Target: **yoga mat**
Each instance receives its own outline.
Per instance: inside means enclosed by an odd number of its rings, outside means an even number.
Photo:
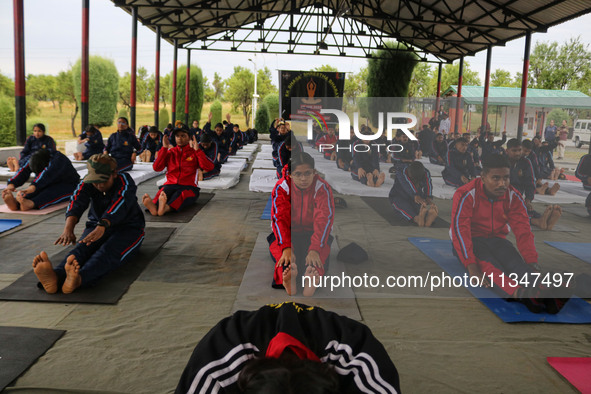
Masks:
[[[501,298],[489,289],[478,287],[467,287],[468,290],[494,313],[506,323],[521,322],[571,323],[575,324],[587,323],[591,323],[591,305],[579,298],[573,297],[559,313],[554,315],[546,313],[542,313],[536,314],[529,311],[526,306],[518,302],[508,302]],[[428,238],[409,238],[410,242],[428,257],[432,259],[436,263],[451,276],[462,276],[467,272],[463,266],[459,261],[452,253],[452,245],[450,240],[440,240]]]
[[[568,212],[583,218],[587,218],[591,217],[586,207],[574,206],[569,206],[567,207],[562,207],[563,211]]]
[[[254,169],[250,177],[249,190],[255,192],[266,192],[271,193],[278,180],[277,175],[275,170]]]
[[[0,290],[0,300],[9,301],[29,301],[71,303],[116,304],[126,291],[170,237],[174,231],[174,228],[159,227],[146,229],[146,236],[138,254],[134,259],[101,279],[96,286],[90,288],[78,289],[74,292],[66,295],[61,293],[53,294],[47,294],[44,290],[37,287],[38,280],[32,270],[4,289]],[[69,251],[65,250],[49,258],[55,266],[60,263]]]
[[[212,193],[200,193],[198,199],[196,203],[184,209],[179,212],[170,212],[163,216],[154,216],[149,213],[147,209],[144,212],[146,222],[161,222],[184,223],[190,222],[195,215],[213,198],[214,194]]]
[[[261,158],[259,153],[254,161],[252,167],[254,169],[275,169],[272,158]]]
[[[0,219],[0,233],[7,231],[18,226],[22,224],[22,220],[18,219]]]
[[[361,197],[362,200],[383,218],[390,223],[391,226],[404,226],[419,227],[415,224],[402,218],[395,210],[392,206],[388,198],[376,197]],[[450,224],[438,216],[430,228],[449,228]]]
[[[39,209],[35,209],[27,211],[13,211],[9,209],[5,204],[0,205],[0,213],[6,213],[22,215],[43,215],[48,214],[67,207],[70,201],[65,201],[60,203],[59,203],[40,210]]]
[[[583,243],[565,242],[543,241],[547,244],[553,247],[571,255],[581,260],[591,264],[591,243]]]
[[[269,196],[269,198],[265,207],[262,216],[261,214],[261,219],[264,220],[271,220],[271,212],[272,200],[272,196]]]
[[[271,287],[273,276],[274,264],[270,256],[266,233],[259,233],[245,272],[232,309],[232,313],[241,310],[254,310],[262,305],[271,303],[292,302],[304,303],[308,305],[318,306],[356,320],[362,320],[357,304],[353,290],[349,288],[339,288],[332,292],[328,289],[319,288],[313,297],[303,297],[300,290],[296,296],[288,296],[284,289],[276,289]],[[343,264],[337,261],[336,256],[338,252],[335,239],[331,253],[328,275],[341,275],[345,270]]]
[[[573,386],[583,394],[591,394],[591,358],[587,357],[547,357],[547,362]]]
[[[15,380],[41,357],[66,331],[62,330],[55,330],[21,327],[16,327],[4,326],[0,328],[0,391],[4,390],[9,384]]]

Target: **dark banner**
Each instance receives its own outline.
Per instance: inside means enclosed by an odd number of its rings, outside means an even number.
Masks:
[[[311,110],[318,111],[323,108],[323,98],[341,98],[339,108],[341,107],[345,83],[345,73],[337,72],[303,71],[283,71],[279,70],[280,111],[281,117],[287,120],[298,120],[298,113],[305,113]],[[300,120],[305,120],[310,117],[304,114]],[[298,103],[291,103],[292,98],[297,98]]]

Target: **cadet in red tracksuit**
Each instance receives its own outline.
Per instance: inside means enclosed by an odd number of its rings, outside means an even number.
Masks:
[[[316,174],[314,168],[314,160],[308,153],[301,152],[291,157],[291,166],[286,166],[283,177],[278,181],[272,192],[272,228],[273,232],[268,238],[270,246],[270,252],[276,264],[274,274],[273,287],[279,288],[284,287],[290,296],[297,292],[295,285],[298,268],[293,262],[292,255],[296,256],[295,260],[301,270],[305,268],[304,275],[312,278],[307,284],[313,283],[313,279],[325,274],[325,264],[329,257],[332,240],[331,232],[334,219],[334,204],[331,186]],[[306,285],[302,292],[306,296],[314,295],[315,287]]]
[[[338,141],[333,128],[329,128],[328,133],[323,136],[316,141],[316,147],[323,155],[325,159],[332,160],[336,160],[336,146]]]
[[[194,136],[191,147],[190,142],[190,134],[188,130],[181,128],[176,128],[172,133],[177,145],[171,148],[167,135],[163,137],[163,146],[158,153],[157,157],[153,164],[153,169],[159,172],[167,168],[166,181],[152,200],[148,194],[144,194],[142,202],[153,216],[162,216],[171,211],[178,211],[196,202],[199,195],[196,178],[198,169],[208,172],[214,169],[214,164],[198,146]]]
[[[290,302],[276,305],[267,305],[255,311],[239,311],[221,321],[204,336],[195,348],[184,370],[176,389],[175,394],[244,393],[279,393],[334,394],[371,393],[394,394],[400,392],[399,375],[385,348],[364,324],[319,308]]]
[[[490,287],[504,298],[516,300],[526,305],[531,312],[538,313],[544,311],[551,313],[557,313],[569,299],[561,292],[561,298],[553,298],[558,292],[550,293],[550,289],[540,286],[540,281],[536,281],[535,286],[523,285],[525,281],[515,282],[509,275],[517,275],[518,279],[527,278],[530,284],[534,284],[535,275],[539,273],[538,259],[525,202],[520,192],[510,185],[510,164],[507,157],[492,153],[487,159],[482,172],[482,176],[458,188],[454,195],[453,200],[450,234],[453,244],[454,252],[472,277],[484,278],[484,287]],[[511,229],[515,233],[518,251],[506,237]]]

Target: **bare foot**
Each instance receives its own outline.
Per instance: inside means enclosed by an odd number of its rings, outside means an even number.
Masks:
[[[414,217],[415,224],[416,222],[420,228],[425,226],[425,217],[427,213],[427,210],[425,206],[423,205],[422,204],[418,215]]]
[[[74,155],[74,159],[79,161],[83,160],[83,157],[82,152],[75,152]]]
[[[543,184],[537,188],[536,187],[536,191],[540,194],[543,195],[545,194],[547,189],[548,189],[549,185],[548,183],[545,183]]]
[[[142,200],[143,205],[149,210],[150,214],[154,216],[158,216],[158,208],[154,203],[150,197],[147,193],[143,195]]]
[[[309,297],[313,296],[316,290],[315,282],[316,283],[320,282],[315,278],[321,278],[316,268],[312,266],[308,266],[304,275],[310,278],[310,280],[305,280],[306,285],[303,290],[303,294],[305,297]]]
[[[80,287],[82,279],[79,273],[80,266],[76,259],[74,255],[70,255],[67,259],[65,269],[67,276],[65,281],[62,287],[62,292],[65,294],[70,294],[79,287]]]
[[[382,185],[384,183],[385,179],[385,173],[381,172],[378,177],[377,182],[375,184],[376,187],[378,187]]]
[[[33,201],[28,199],[17,193],[16,200],[20,205],[20,210],[23,211],[27,211],[35,208],[35,205]]]
[[[548,189],[546,193],[552,195],[552,196],[556,194],[560,188],[560,184],[556,183],[554,183],[554,185],[550,188]]]
[[[54,271],[51,263],[46,252],[42,251],[39,255],[35,256],[32,265],[35,273],[39,281],[47,293],[52,294],[56,293],[58,289],[57,282],[57,276]]]
[[[367,186],[371,187],[375,187],[373,174],[368,173],[366,174],[367,180]]]
[[[18,162],[15,157],[9,157],[7,160],[7,165],[10,171],[15,172],[19,169]]]
[[[292,262],[286,267],[284,267],[282,277],[284,287],[288,295],[295,295],[297,292],[296,280],[297,276],[297,266]]]
[[[552,211],[552,212],[547,222],[547,229],[548,231],[552,230],[552,229],[562,215],[562,208],[558,205],[554,205]]]
[[[438,209],[436,205],[432,204],[431,204],[428,209],[425,219],[424,227],[430,227],[438,216]]]
[[[159,196],[158,201],[159,202],[157,214],[160,216],[166,215],[165,214],[170,211],[170,206],[167,205],[167,198],[166,193],[162,192],[161,192]]]
[[[2,197],[5,203],[10,210],[15,211],[19,210],[19,206],[17,201],[11,191],[5,189],[2,193]]]
[[[531,219],[531,223],[539,227],[540,229],[545,230],[547,229],[547,223],[550,216],[552,212],[552,206],[547,206],[544,212],[540,218],[535,219]]]

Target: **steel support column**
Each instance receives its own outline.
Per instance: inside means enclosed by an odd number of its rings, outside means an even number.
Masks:
[[[130,126],[135,132],[136,110],[136,88],[137,66],[137,29],[138,13],[137,8],[135,5],[132,9],[132,37],[131,68],[131,78],[130,101]]]
[[[160,80],[160,48],[161,34],[161,30],[160,26],[156,26],[156,48],[155,71],[154,99],[154,125],[159,128],[159,104],[160,84],[159,86]]]
[[[489,94],[490,78],[491,64],[492,52],[492,48],[490,45],[487,49],[487,56],[486,63],[485,80],[483,102],[482,116],[481,127],[481,131],[485,131],[487,127],[486,128],[487,122],[488,102]]]
[[[14,24],[14,37],[15,59],[15,104],[16,126],[16,141],[18,145],[24,145],[26,140],[26,92],[25,75],[24,20],[24,9],[23,0],[13,0]]]
[[[517,138],[520,142],[522,140],[523,132],[523,126],[525,111],[527,92],[528,79],[529,65],[530,56],[531,40],[531,33],[528,31],[525,38],[526,38],[525,44],[524,55],[523,69],[522,76],[522,82],[520,100],[519,115],[517,133]]]
[[[171,102],[172,110],[172,124],[174,124],[176,120],[177,86],[177,68],[178,46],[178,39],[174,39],[174,46],[173,65],[172,88],[172,104]]]
[[[438,72],[437,87],[436,100],[435,109],[434,113],[435,112],[434,116],[437,116],[439,110],[440,102],[441,88],[442,68],[442,63],[440,62],[438,66]]]
[[[89,0],[82,0],[82,43],[81,66],[81,123],[82,131],[89,125]]]
[[[187,48],[187,63],[185,91],[185,124],[188,128],[189,122],[189,114],[190,92],[190,60],[191,50]]]
[[[462,88],[463,69],[464,61],[464,56],[460,57],[458,80],[458,86],[456,102],[456,109],[454,125],[454,133],[462,131],[460,125],[461,119],[460,115],[462,108],[461,92]]]

